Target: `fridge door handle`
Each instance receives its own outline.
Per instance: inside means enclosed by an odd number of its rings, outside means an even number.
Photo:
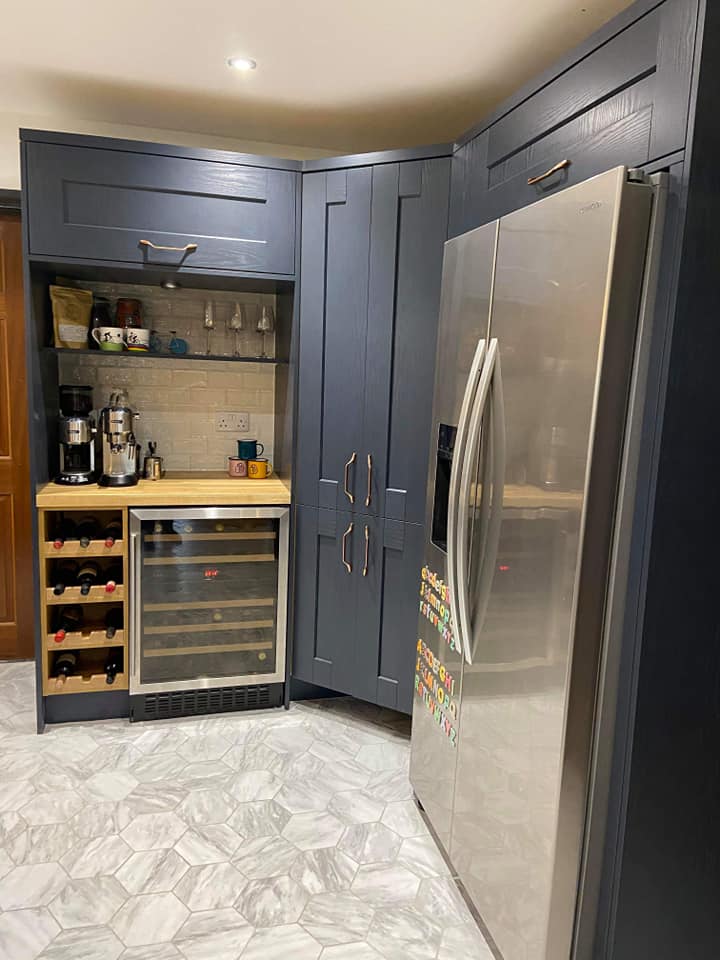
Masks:
[[[455,644],[459,653],[463,651],[457,599],[457,587],[458,581],[456,576],[458,504],[459,489],[469,420],[481,373],[484,368],[487,343],[485,339],[480,339],[477,345],[471,366],[462,402],[455,439],[449,489],[447,527],[447,575],[451,617],[453,622]]]

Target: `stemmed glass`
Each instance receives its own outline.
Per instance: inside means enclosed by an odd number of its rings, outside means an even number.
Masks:
[[[204,319],[204,327],[207,331],[206,350],[206,355],[211,355],[211,332],[215,329],[214,308],[212,301],[207,301],[205,304]]]
[[[227,322],[228,329],[234,333],[234,357],[241,357],[240,346],[240,333],[245,327],[245,313],[244,309],[239,302],[235,302],[234,312],[229,318]]]
[[[261,358],[265,359],[269,359],[266,350],[266,335],[274,333],[275,327],[274,313],[272,307],[263,305],[261,311],[257,324],[256,331],[262,334],[262,351]]]

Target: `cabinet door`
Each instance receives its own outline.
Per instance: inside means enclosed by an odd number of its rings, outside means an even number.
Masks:
[[[349,497],[345,492],[346,475],[350,494],[357,505],[366,476],[361,468],[364,387],[366,348],[372,171],[371,167],[306,174],[303,179],[298,426],[296,497],[298,502],[333,509],[353,508]]]
[[[424,525],[379,518],[361,517],[358,521],[359,572],[357,614],[357,667],[353,695],[385,707],[408,713],[412,713],[412,704],[417,633],[419,588],[424,546]]]
[[[424,516],[443,249],[447,231],[449,196],[450,158],[380,165],[372,172],[372,203],[364,431],[360,469],[363,484],[357,510],[402,521],[423,522]]]
[[[29,215],[29,245],[32,255],[72,257],[150,265],[286,274],[294,274],[295,199],[299,175],[293,172],[212,161],[34,142],[25,144]],[[196,248],[182,252],[189,243]]]
[[[302,680],[345,693],[355,694],[356,673],[355,658],[357,631],[357,584],[360,573],[357,569],[357,551],[361,532],[350,513],[300,506],[296,506],[296,564],[293,675]],[[349,572],[343,561],[343,539],[345,546],[345,558],[352,568]]]

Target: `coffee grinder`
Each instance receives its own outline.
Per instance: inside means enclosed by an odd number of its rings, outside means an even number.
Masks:
[[[102,450],[103,472],[98,482],[102,486],[128,486],[138,484],[138,469],[139,449],[134,432],[134,421],[140,417],[130,406],[125,391],[111,394],[108,405],[100,413],[100,430],[102,437]]]
[[[94,483],[97,478],[95,467],[95,439],[97,431],[92,413],[93,399],[91,386],[71,385],[61,385],[59,389],[60,397],[60,414],[58,424],[59,456],[60,470],[54,482],[61,485],[80,485]]]

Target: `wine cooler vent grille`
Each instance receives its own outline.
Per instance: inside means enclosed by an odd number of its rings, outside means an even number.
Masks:
[[[283,685],[279,683],[244,687],[227,687],[169,692],[131,696],[131,720],[146,720],[248,710],[280,706],[282,702],[282,691]]]

